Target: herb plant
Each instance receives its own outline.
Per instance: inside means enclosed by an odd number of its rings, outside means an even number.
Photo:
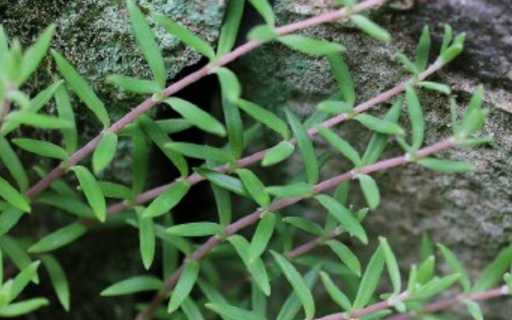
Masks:
[[[398,261],[386,239],[367,233],[363,222],[382,200],[372,173],[411,164],[446,173],[471,171],[473,164],[438,159],[435,155],[448,148],[477,146],[491,140],[477,135],[487,118],[482,89],[478,88],[462,116],[458,115],[456,99],[447,85],[425,80],[462,53],[465,34],[455,35],[447,25],[440,53],[431,65],[431,39],[428,27],[423,31],[413,60],[398,52],[397,57],[408,73],[407,80],[365,102],[359,101],[348,66],[343,60],[343,45],[300,35],[302,29],[344,19],[378,41],[390,41],[392,36],[362,13],[385,4],[387,0],[335,0],[341,8],[278,28],[272,8],[266,0],[231,0],[216,49],[181,25],[160,14],[151,12],[151,18],[176,38],[210,60],[205,67],[168,86],[163,56],[145,15],[133,0],[125,1],[135,39],[153,75],[152,79],[137,79],[122,75],[112,75],[106,80],[123,91],[150,97],[115,122],[110,117],[106,105],[60,52],[50,51],[61,78],[33,97],[22,90],[50,49],[55,26],[48,27],[33,45],[24,51],[17,39],[9,41],[0,27],[0,160],[3,166],[0,182],[0,254],[0,318],[29,314],[49,303],[48,298],[23,295],[32,282],[51,281],[63,309],[72,311],[69,298],[73,288],[53,251],[74,244],[90,230],[101,225],[137,227],[141,262],[147,273],[127,274],[125,279],[97,292],[105,298],[150,291],[155,296],[134,307],[135,319],[286,319],[375,319],[406,320],[465,304],[473,319],[484,319],[478,302],[512,294],[512,247],[506,248],[475,282],[453,252],[439,243],[437,253],[426,235],[419,262],[408,268]],[[320,104],[304,123],[292,110],[285,110],[285,119],[243,97],[242,85],[227,64],[272,40],[311,56],[325,57],[341,90]],[[422,104],[416,92],[428,89],[444,96],[451,111],[452,135],[432,145],[424,146],[425,123]],[[201,182],[211,184],[218,215],[210,221],[174,224],[172,210]],[[209,75],[215,75],[220,81],[223,119],[218,119],[190,102],[173,96],[179,91]],[[56,215],[71,215],[76,221],[52,231],[42,238],[16,237],[13,232],[24,216],[36,215],[40,206],[50,207]],[[166,185],[146,190],[150,148],[159,148],[181,175]],[[291,181],[269,187],[252,167],[259,164],[269,171],[296,153],[300,155],[304,167]],[[100,180],[115,158],[119,141],[130,141],[132,158],[131,185]],[[104,129],[81,147],[70,93],[80,99]],[[362,155],[332,128],[352,119],[374,134]],[[250,31],[247,42],[234,49],[244,5],[252,5],[265,21]],[[193,126],[226,142],[224,146],[174,141],[172,135]],[[322,221],[313,221],[284,209],[303,201],[314,203],[325,211]],[[279,138],[277,144],[250,155],[247,150],[261,127]],[[38,167],[28,170],[19,155],[27,152],[59,162],[51,171]],[[354,169],[319,180],[324,164],[331,159],[346,159]],[[19,136],[22,126],[60,133],[61,143]],[[346,197],[350,185],[359,184],[368,207],[355,208]],[[326,315],[312,291],[326,292],[339,310]],[[180,118],[154,120],[147,112],[156,106],[173,109]],[[374,248],[368,263],[360,263],[361,254],[346,242],[350,239]],[[329,154],[318,156],[311,137],[319,135],[333,148]],[[257,209],[250,213],[237,212],[231,201],[244,199]],[[404,154],[381,160],[382,154],[391,142],[402,149]],[[371,108],[388,102],[392,105],[383,117],[368,114]],[[446,275],[436,275],[436,256],[443,259],[451,271]],[[457,285],[460,294],[453,298],[437,297]],[[3,276],[3,264],[17,267],[15,275]],[[163,276],[156,276],[154,258],[163,262]],[[203,160],[204,164],[190,168],[188,158]],[[322,246],[333,253],[326,259],[317,252]],[[50,276],[39,280],[41,263]],[[408,128],[399,123],[401,114],[408,119]],[[306,237],[311,239],[295,247],[291,244]],[[42,178],[32,182],[32,170]]]

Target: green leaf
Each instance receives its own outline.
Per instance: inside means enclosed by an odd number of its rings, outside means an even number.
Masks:
[[[213,183],[210,183],[215,200],[219,219],[221,226],[225,227],[231,223],[232,217],[232,211],[231,200],[229,192]]]
[[[332,300],[337,304],[342,307],[344,311],[351,311],[352,307],[351,303],[347,296],[339,289],[330,277],[326,272],[321,271],[320,274],[324,286]]]
[[[295,149],[294,145],[287,141],[282,141],[267,152],[266,153],[262,161],[262,166],[266,167],[267,166],[271,166],[285,160],[292,155]]]
[[[355,103],[356,99],[356,95],[355,91],[354,84],[350,71],[343,58],[340,54],[332,54],[328,56],[329,62],[335,78],[341,91],[343,97],[346,102],[352,107]]]
[[[320,134],[326,139],[328,143],[336,149],[344,156],[354,164],[354,166],[359,167],[362,165],[362,161],[358,153],[348,142],[344,140],[336,134],[329,130],[323,127],[318,127]]]
[[[358,121],[363,125],[369,129],[381,133],[391,135],[396,135],[401,136],[405,135],[405,131],[400,126],[393,122],[382,119],[377,118],[366,114],[358,114],[354,119]]]
[[[10,112],[6,118],[6,121],[14,121],[17,125],[21,124],[31,126],[36,128],[53,130],[56,129],[68,129],[73,127],[73,124],[68,121],[64,119],[57,118],[46,115],[33,113],[26,111],[14,111]]]
[[[461,262],[457,258],[454,253],[442,244],[437,244],[444,258],[452,271],[456,273],[460,274],[460,283],[465,293],[469,292],[471,288],[471,282],[469,276]]]
[[[157,120],[156,122],[157,124],[163,132],[170,135],[171,134],[181,132],[191,128],[194,125],[187,120],[175,118],[177,119],[173,119]]]
[[[235,104],[235,103],[227,98],[228,93],[223,91],[222,96],[222,108],[224,115],[224,119],[227,127],[229,146],[231,153],[235,159],[239,159],[242,155],[244,148],[248,142],[245,140],[244,129],[241,114],[239,108]]]
[[[264,208],[269,206],[271,201],[270,197],[267,193],[264,185],[258,177],[251,171],[247,169],[239,169],[235,171],[240,177],[246,189],[254,200],[258,203],[258,205]]]
[[[417,163],[431,170],[447,173],[461,173],[474,170],[475,166],[471,163],[455,161],[435,159],[436,158],[424,158],[426,159],[421,159],[417,161]]]
[[[150,217],[143,217],[141,213],[142,212],[138,212],[139,234],[139,248],[143,263],[146,270],[150,268],[154,259],[155,253],[155,225],[153,219]]]
[[[254,27],[248,32],[247,37],[250,40],[258,41],[264,43],[264,42],[268,42],[274,40],[277,36],[277,34],[275,28],[267,25],[259,25]]]
[[[400,293],[402,284],[401,281],[400,271],[398,265],[395,255],[392,250],[386,238],[379,237],[380,246],[381,246],[384,256],[389,275],[393,286],[394,294],[397,295]]]
[[[367,267],[360,284],[355,300],[353,304],[353,309],[356,310],[360,309],[366,306],[370,301],[379,283],[382,271],[383,271],[385,260],[382,248],[379,246],[373,255]]]
[[[232,51],[235,44],[244,10],[245,0],[241,0],[237,1],[229,1],[226,11],[225,16],[225,20],[222,25],[218,43],[217,56],[220,57],[225,55]]]
[[[434,279],[429,282],[419,289],[411,298],[421,300],[425,300],[430,299],[435,296],[443,292],[444,292],[456,282],[459,280],[460,276],[459,274],[452,274],[439,279],[439,278]]]
[[[388,31],[384,29],[370,20],[366,17],[361,15],[352,15],[350,18],[353,23],[361,30],[377,40],[387,42],[391,40],[391,36]]]
[[[453,31],[451,26],[447,24],[445,24],[444,27],[444,31],[443,42],[441,47],[441,51],[440,53],[441,55],[445,53],[453,39]]]
[[[49,301],[44,298],[35,298],[27,300],[10,304],[6,306],[0,310],[0,317],[7,317],[11,318],[20,316],[28,314],[41,308],[41,307],[49,305]]]
[[[73,242],[79,238],[86,233],[87,229],[83,224],[77,222],[69,225],[65,227],[59,229],[47,235],[33,245],[28,249],[28,252],[33,253],[43,253],[55,250],[62,247],[67,245]]]
[[[112,84],[128,92],[139,94],[158,94],[162,92],[162,89],[158,83],[154,81],[142,79],[135,78],[122,75],[112,75],[107,77],[107,82]]]
[[[277,186],[267,187],[265,190],[269,193],[280,198],[291,198],[307,196],[312,195],[314,192],[312,188],[309,184],[303,183],[295,183],[293,184],[289,184],[285,186]]]
[[[257,227],[250,244],[248,254],[248,259],[250,263],[254,262],[258,258],[264,253],[271,238],[274,232],[275,225],[276,219],[274,214],[270,213],[265,213],[261,219]]]
[[[105,181],[100,181],[98,182],[103,193],[105,197],[109,198],[120,199],[128,200],[131,199],[132,195],[132,191],[127,187],[121,184]]]
[[[20,148],[24,150],[44,157],[53,158],[61,160],[67,160],[68,156],[67,152],[59,146],[49,142],[32,139],[20,138],[16,139],[12,139],[11,141]]]
[[[74,171],[87,200],[93,211],[98,220],[102,222],[105,222],[107,216],[106,203],[105,198],[101,189],[96,179],[88,169],[82,166],[75,166],[70,169]]]
[[[389,142],[389,136],[379,133],[374,133],[367,147],[362,160],[364,165],[369,165],[377,162],[386,148]],[[397,122],[400,115],[403,99],[399,98],[384,117],[384,120],[394,123]]]
[[[281,135],[285,139],[290,139],[290,131],[288,127],[285,122],[278,117],[273,113],[251,102],[241,99],[236,103],[239,107],[257,121],[260,122],[267,127]]]
[[[417,69],[421,72],[427,68],[428,64],[431,44],[431,40],[430,33],[428,26],[424,26],[422,33],[419,43],[416,49],[416,63]]]
[[[357,237],[362,243],[366,244],[368,243],[368,239],[365,231],[356,217],[348,209],[335,199],[329,196],[325,195],[318,195],[314,197],[321,205],[327,209],[329,213],[337,219],[341,225],[346,230],[351,234]]]
[[[360,174],[358,177],[360,184],[362,190],[369,207],[372,209],[376,209],[380,203],[380,194],[379,189],[376,182],[372,177],[368,175]]]
[[[0,238],[0,245],[4,256],[7,255],[14,264],[20,270],[24,269],[24,268],[32,263],[31,257],[27,254],[26,250],[22,244],[22,242],[9,236],[5,235]]]
[[[480,292],[491,289],[494,285],[500,281],[504,274],[510,267],[512,260],[512,246],[509,247],[501,251],[497,258],[492,262],[490,266],[485,269],[479,278],[476,282],[471,290],[473,292]]]
[[[30,212],[31,210],[30,203],[27,198],[10,185],[8,181],[0,177],[0,197],[4,198],[8,203],[24,212]]]
[[[165,65],[160,48],[157,43],[150,27],[146,20],[144,15],[133,0],[127,0],[127,6],[130,18],[131,27],[138,45],[151,69],[155,79],[162,89],[165,86],[167,76],[165,68]]]
[[[271,5],[267,0],[249,0],[250,3],[263,18],[267,24],[273,26],[275,23],[275,17],[272,6]]]
[[[330,240],[326,243],[331,249],[347,267],[359,277],[361,276],[361,267],[360,263],[358,259],[350,249],[345,245],[339,241],[335,240]]]
[[[313,319],[315,312],[315,302],[309,287],[305,282],[302,276],[288,260],[283,256],[275,251],[271,251],[271,253],[290,284],[291,284],[295,293],[301,302],[305,313],[306,319]]]
[[[223,233],[223,229],[220,225],[216,223],[206,222],[198,222],[194,223],[189,223],[176,225],[171,227],[166,230],[167,233],[174,235],[186,237],[201,237],[206,236],[219,235]]]
[[[253,261],[249,261],[249,257],[250,245],[245,238],[237,235],[229,236],[228,240],[235,249],[237,253],[240,257],[250,274],[253,280],[265,295],[269,297],[271,290],[267,273],[266,268],[262,261],[260,257],[256,257]]]
[[[419,149],[423,143],[424,138],[425,124],[423,112],[419,99],[412,86],[406,84],[406,95],[408,111],[409,118],[412,125],[412,147],[415,151]]]
[[[64,139],[66,147],[67,152],[71,154],[77,151],[78,147],[78,134],[77,129],[75,123],[75,117],[73,109],[68,92],[65,87],[62,86],[56,91],[55,98],[57,110],[60,119],[66,121],[72,125],[68,128],[61,129]]]
[[[420,260],[423,261],[427,259],[434,254],[434,246],[432,241],[430,237],[427,233],[422,234],[420,249]]]
[[[209,309],[216,313],[229,319],[233,319],[256,320],[266,320],[268,319],[256,312],[252,311],[245,310],[240,308],[225,304],[208,303],[204,306]]]
[[[426,81],[423,81],[418,83],[419,87],[438,92],[449,96],[452,92],[450,87],[447,85],[439,83]]]
[[[316,56],[320,56],[334,54],[344,51],[345,49],[342,45],[334,43],[319,39],[315,39],[308,37],[300,35],[286,35],[278,38],[277,40],[287,46],[294,50],[310,55]]]
[[[56,51],[52,51],[52,54],[56,62],[60,72],[68,83],[78,96],[95,115],[104,127],[108,127],[110,123],[110,119],[104,104],[103,103],[83,78],[82,78],[68,61]]]
[[[317,110],[325,112],[329,114],[335,115],[342,114],[349,114],[353,112],[354,110],[353,106],[348,104],[349,103],[338,101],[331,101],[327,100],[322,102],[317,106]]]
[[[223,137],[226,135],[226,131],[223,125],[216,119],[206,112],[201,109],[195,105],[184,100],[177,98],[171,98],[163,101],[169,105],[184,118],[189,121],[197,127],[206,132],[209,132],[217,135]]]
[[[424,259],[424,261],[420,266],[418,269],[417,274],[417,282],[421,284],[424,284],[428,282],[432,277],[434,273],[435,269],[435,263],[436,261],[435,256],[432,255],[426,259]]]
[[[179,181],[175,183],[153,201],[144,212],[143,215],[145,217],[155,217],[160,216],[168,212],[178,204],[188,192],[190,188],[190,184],[183,180],[179,180]]]
[[[23,61],[20,75],[18,81],[18,86],[25,82],[37,69],[43,59],[46,55],[52,41],[55,32],[56,26],[54,23],[49,26],[43,32],[38,38],[34,45],[31,46],[25,53],[23,57]]]
[[[116,283],[103,290],[100,294],[102,296],[114,296],[127,295],[141,292],[150,291],[159,291],[163,286],[162,281],[152,276],[137,276]]]
[[[298,296],[294,291],[288,297],[282,307],[278,315],[276,320],[283,320],[294,319],[299,311],[300,311],[301,303]],[[315,264],[317,265],[307,272],[304,277],[304,281],[309,289],[312,290],[318,279],[319,273],[321,268],[321,264]]]
[[[38,197],[36,200],[37,203],[45,204],[69,213],[82,218],[94,218],[94,214],[90,207],[81,200],[74,197],[71,197],[67,194],[61,194],[54,192],[46,192]]]
[[[309,184],[314,185],[318,181],[319,177],[319,171],[316,154],[315,153],[312,142],[304,127],[301,123],[297,116],[287,109],[285,109],[286,115],[289,123],[290,123],[294,136],[301,151],[305,169],[308,181]]]
[[[167,31],[174,36],[188,47],[193,49],[211,60],[215,60],[215,53],[210,44],[199,37],[186,28],[177,23],[178,22],[173,21],[161,14],[152,14],[153,18],[159,23],[166,28]]]
[[[0,236],[3,236],[9,232],[19,221],[25,212],[13,206],[8,208],[1,213],[0,218]]]
[[[190,259],[185,266],[181,275],[173,291],[169,303],[167,313],[171,313],[175,311],[180,307],[183,302],[189,295],[191,291],[197,280],[200,268],[200,264],[196,261]]]
[[[468,311],[473,318],[475,320],[484,320],[483,314],[481,309],[478,303],[477,303],[473,301],[467,300],[463,302],[466,306]]]
[[[314,235],[316,236],[320,236],[323,234],[323,230],[321,226],[313,222],[308,219],[300,217],[287,217],[282,220],[282,221],[286,223],[290,224],[297,228]]]
[[[186,298],[183,302],[181,306],[183,313],[187,316],[188,320],[205,320],[205,319],[200,309],[194,301],[194,300],[190,298]]]
[[[396,57],[402,64],[412,75],[417,76],[418,76],[420,72],[417,67],[417,65],[410,60],[407,56],[400,52],[396,54]]]
[[[31,263],[31,264],[27,266],[14,278],[9,300],[12,301],[16,299],[30,282],[39,283],[39,277],[37,272],[41,262],[40,261],[36,261]]]
[[[60,264],[53,256],[49,255],[43,255],[41,258],[44,265],[49,275],[52,286],[57,296],[60,303],[63,307],[65,311],[69,311],[70,307],[70,296],[68,280],[67,280],[65,272]]]
[[[178,142],[170,142],[165,145],[165,148],[178,152],[188,157],[199,159],[207,159],[224,163],[229,162],[233,162],[234,160],[231,154],[224,150],[205,145],[194,144],[190,143]]]
[[[172,141],[168,136],[150,117],[144,115],[139,118],[141,127],[144,131],[150,138],[158,147],[171,161],[176,167],[179,171],[182,177],[187,177],[189,169],[188,170],[188,165],[184,157],[179,153],[173,151],[165,147],[166,144]],[[142,147],[142,141],[140,141],[141,146],[139,147],[142,149],[147,149]],[[138,137],[135,139],[142,139],[142,137]],[[144,160],[143,163],[147,163]],[[141,153],[144,151],[140,151]]]
[[[5,167],[10,174],[14,179],[21,190],[25,190],[29,188],[29,183],[27,175],[24,167],[19,158],[12,148],[9,142],[5,138],[0,138],[0,150],[3,150],[0,153],[0,159],[3,163]]]
[[[240,83],[235,73],[230,70],[226,68],[219,68],[214,71],[218,75],[221,87],[221,90],[224,96],[231,102],[236,104],[241,95],[242,91]]]
[[[450,47],[446,50],[446,52],[441,55],[441,59],[444,65],[452,61],[456,58],[462,53],[463,49],[463,45],[459,44],[461,45],[454,45]]]
[[[92,161],[94,170],[96,174],[104,170],[110,163],[113,159],[115,155],[117,148],[118,141],[118,137],[115,133],[109,132],[105,132],[102,137],[99,143],[94,152]]]
[[[247,192],[243,184],[239,179],[211,170],[203,168],[197,168],[196,172],[212,183],[222,188],[235,193],[242,196],[246,197],[250,197]]]

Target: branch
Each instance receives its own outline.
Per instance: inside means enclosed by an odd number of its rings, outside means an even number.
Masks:
[[[371,8],[378,7],[391,0],[367,0],[354,6],[350,11],[345,8],[319,15],[315,17],[280,27],[276,29],[277,35],[285,35],[306,28],[338,20]],[[223,66],[244,55],[263,44],[263,42],[252,40],[230,52],[211,65],[206,66],[164,89],[163,98],[167,98],[210,74],[212,69]],[[29,189],[25,194],[30,200],[33,200],[53,183],[57,179],[66,173],[68,168],[77,164],[93,152],[101,140],[102,134],[100,134],[71,156],[66,167],[59,166],[55,168],[46,176]],[[124,116],[105,131],[114,133],[118,132],[131,123],[140,116],[151,109],[159,103],[161,99],[156,99],[152,97],[146,100]]]
[[[180,267],[165,283],[164,287],[153,299],[146,309],[137,315],[136,320],[151,319],[159,306],[172,290],[178,281],[186,264],[190,261],[199,261],[206,256],[209,252],[226,238],[255,223],[259,220],[263,210],[259,209],[224,228],[224,237],[212,236],[189,257],[184,261]],[[408,155],[402,156],[378,162],[361,168],[357,171],[350,171],[319,183],[313,187],[313,192],[316,194],[333,188],[345,181],[355,178],[359,174],[367,174],[407,164],[411,160]],[[451,138],[419,150],[416,154],[418,158],[422,158],[449,148],[456,146],[455,140]],[[269,207],[265,211],[273,212],[278,211],[310,197],[308,196],[300,196],[302,197],[289,198],[276,201]]]
[[[392,316],[385,319],[387,320],[407,320],[415,318],[422,315],[429,314],[446,310],[457,306],[465,301],[481,301],[493,299],[505,296],[510,294],[509,289],[505,286],[482,292],[465,295],[461,295],[450,299],[442,300],[427,305],[419,312],[408,312],[403,314]]]

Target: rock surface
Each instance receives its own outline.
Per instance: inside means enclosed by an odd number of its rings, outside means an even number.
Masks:
[[[461,148],[443,153],[442,158],[474,162],[478,168],[473,172],[460,175],[446,175],[427,171],[414,165],[377,175],[383,198],[382,206],[369,218],[369,226],[378,234],[388,236],[406,266],[417,260],[417,252],[409,249],[419,247],[420,235],[425,232],[454,250],[475,275],[495,257],[500,249],[512,242],[512,93],[512,3],[508,1],[460,0],[418,0],[397,2],[395,8],[388,6],[371,13],[372,18],[390,30],[394,41],[388,45],[371,40],[349,25],[338,23],[312,28],[303,33],[343,43],[347,48],[345,56],[356,82],[359,101],[364,101],[393,86],[406,77],[403,69],[393,58],[396,51],[403,51],[411,55],[424,25],[430,25],[434,38],[434,49],[438,51],[444,23],[450,23],[456,32],[467,32],[468,40],[464,54],[432,79],[453,85],[461,113],[478,84],[486,88],[486,102],[491,109],[491,115],[484,132],[495,136],[495,141],[487,146],[471,149]],[[325,60],[309,58],[275,44],[265,47],[243,59],[239,66],[245,83],[247,97],[280,112],[286,106],[304,117],[312,111],[317,103],[334,93],[337,89]],[[448,106],[446,99],[431,93],[421,92],[426,109],[427,129],[426,144],[430,144],[450,135]],[[329,1],[277,0],[276,5],[280,25],[328,10]],[[359,126],[351,123],[340,127],[339,132],[361,150],[370,136]],[[499,302],[488,319],[509,319],[510,306]],[[348,169],[348,164],[337,159],[329,164],[326,175],[330,176]],[[362,203],[356,189],[352,198],[355,203]],[[398,153],[396,146],[387,156]],[[320,139],[315,138],[317,145],[325,145]],[[300,166],[300,158],[293,166]],[[374,114],[383,112],[379,107]]]

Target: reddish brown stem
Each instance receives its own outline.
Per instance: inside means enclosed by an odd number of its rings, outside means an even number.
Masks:
[[[461,295],[450,299],[442,300],[429,304],[423,308],[422,312],[409,312],[402,314],[389,317],[385,320],[409,320],[417,317],[422,315],[434,313],[447,310],[452,308],[466,301],[481,301],[488,300],[504,296],[508,294],[508,291],[506,287],[499,287],[483,292],[476,293],[465,295]]]
[[[192,260],[199,261],[204,257],[217,245],[224,239],[214,236],[196,250],[166,282],[162,291],[156,295],[149,305],[146,310],[137,315],[136,320],[151,319],[158,307],[169,293],[173,289],[180,277],[185,265]],[[366,174],[403,165],[409,162],[409,155],[402,156],[386,160],[361,168],[359,172]],[[235,234],[242,229],[259,221],[261,215],[263,211],[259,209],[254,212],[235,222],[225,228],[224,230],[225,238]],[[351,171],[322,182],[313,187],[314,193],[320,193],[333,188],[345,181],[355,178],[358,173]],[[425,157],[456,145],[454,139],[448,139],[420,150],[416,153],[418,157]],[[278,211],[305,199],[309,197],[304,196],[300,197],[278,200],[265,210],[272,212]]]

